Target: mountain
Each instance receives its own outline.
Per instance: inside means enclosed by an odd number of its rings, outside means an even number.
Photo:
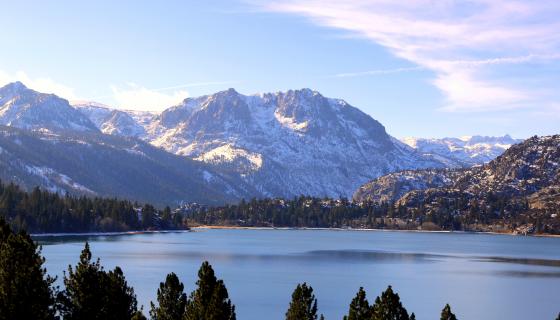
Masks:
[[[72,106],[89,118],[101,132],[111,135],[116,135],[130,137],[138,137],[146,134],[144,127],[132,116],[140,116],[144,114],[151,114],[146,112],[123,111],[112,109],[108,106],[93,102],[73,102]]]
[[[189,99],[160,113],[119,110],[93,102],[76,102],[72,105],[66,100],[50,94],[43,94],[27,88],[22,83],[12,83],[0,89],[0,124],[29,131],[30,135],[36,137],[34,144],[43,144],[53,136],[62,141],[70,140],[77,142],[66,151],[51,147],[52,159],[61,156],[52,152],[69,152],[76,157],[86,150],[79,149],[77,140],[91,146],[92,150],[110,148],[115,151],[104,159],[92,154],[98,161],[91,167],[121,168],[126,162],[119,158],[133,154],[137,157],[128,161],[145,163],[146,157],[131,151],[133,145],[141,145],[165,160],[151,177],[160,182],[170,172],[181,172],[176,176],[193,183],[189,187],[179,181],[165,199],[173,202],[205,199],[214,202],[245,197],[291,197],[303,194],[312,196],[349,197],[357,187],[377,177],[396,171],[426,168],[439,169],[449,166],[458,166],[456,158],[453,163],[436,153],[408,145],[389,135],[382,124],[343,100],[324,97],[319,92],[307,89],[244,96],[233,89]],[[92,185],[75,178],[76,172],[68,175],[63,167],[54,168],[50,158],[43,156],[39,161],[26,154],[20,156],[22,162],[40,168],[50,168],[98,194],[109,195],[115,190],[115,194],[141,200],[145,197],[153,198],[169,188],[157,183],[148,194],[134,185],[127,194],[124,187],[138,176],[147,178],[148,174],[129,171],[130,176],[122,175],[118,179],[110,180],[116,173],[108,170],[107,177],[97,177],[99,185]],[[213,199],[197,196],[192,186],[214,188]],[[67,184],[54,183],[65,179],[54,178],[42,185],[71,189]],[[470,150],[472,143],[463,143],[463,149]],[[183,167],[192,169],[187,177]],[[178,191],[184,186],[191,191]],[[137,171],[145,170],[138,164]],[[163,188],[157,192],[156,185]]]
[[[37,92],[26,87],[20,82],[14,82],[0,88],[0,125],[4,125],[27,129],[42,129],[58,131],[64,130],[97,132],[98,130],[94,123],[92,123],[88,117],[71,106],[67,100],[58,97],[52,94],[46,94]]]
[[[458,212],[472,209],[471,213],[485,211],[490,215],[500,215],[509,212],[533,212],[556,215],[560,204],[560,135],[533,137],[513,146],[495,159],[486,164],[466,169],[444,170],[422,170],[393,173],[376,179],[360,187],[354,195],[354,201],[359,202],[369,201],[378,202],[384,201],[395,202],[399,206],[413,210],[423,208],[429,212],[449,212],[449,207]]]
[[[446,164],[447,167],[469,167],[474,165],[486,163],[494,159],[500,155],[512,145],[520,142],[523,140],[512,138],[508,135],[500,137],[476,136],[467,136],[459,138],[452,138],[432,139],[408,137],[401,140],[404,143],[413,148],[423,155],[430,156]]]
[[[223,204],[256,194],[256,191],[242,181],[239,177],[218,171],[203,163],[171,154],[137,139],[106,135],[95,132],[68,131],[63,134],[41,131],[30,131],[12,127],[0,126],[0,178],[5,181],[12,181],[28,189],[39,186],[50,191],[95,196],[116,197],[152,203],[158,205],[175,205],[185,202],[196,202],[210,204]]]
[[[175,154],[193,158],[217,168],[239,174],[247,184],[255,186],[262,196],[274,196],[291,197],[302,194],[337,197],[350,195],[356,187],[373,178],[396,170],[435,167],[443,167],[442,163],[428,156],[424,156],[390,136],[379,122],[342,100],[327,98],[316,91],[308,89],[253,95],[243,95],[232,89],[210,95],[186,99],[180,104],[170,108],[142,124],[146,133],[137,135],[149,143]],[[106,131],[91,117],[102,131]],[[106,133],[118,134],[119,130]]]

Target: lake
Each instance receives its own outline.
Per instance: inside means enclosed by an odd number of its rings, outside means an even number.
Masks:
[[[484,234],[317,230],[215,230],[200,229],[192,232],[99,236],[37,237],[43,245],[43,255],[47,258],[46,267],[50,274],[59,276],[59,281],[69,264],[75,265],[86,240],[90,242],[94,258],[99,256],[106,269],[119,265],[134,288],[146,315],[149,309],[149,301],[154,300],[158,286],[169,272],[176,272],[189,292],[194,289],[198,269],[203,260],[208,260],[212,264],[218,277],[224,279],[239,320],[283,319],[296,284],[305,281],[313,287],[318,301],[319,310],[328,319],[341,319],[348,310],[348,305],[361,285],[365,288],[370,302],[391,284],[409,312],[415,312],[418,320],[438,319],[444,304],[449,302],[459,319],[554,319],[560,310],[560,238],[520,237]]]

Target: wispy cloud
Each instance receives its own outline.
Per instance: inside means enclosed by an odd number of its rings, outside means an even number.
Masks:
[[[0,70],[0,86],[12,82],[19,81],[23,83],[28,87],[32,89],[36,90],[40,92],[49,93],[55,94],[61,97],[71,100],[77,99],[74,89],[70,87],[63,84],[57,82],[50,78],[46,77],[32,77],[23,71],[18,71],[14,73],[10,73]]]
[[[301,15],[309,18],[316,24],[348,31],[352,34],[366,38],[385,47],[396,56],[435,73],[434,85],[443,92],[446,102],[442,110],[451,111],[480,111],[522,107],[533,103],[537,94],[530,88],[522,87],[504,79],[491,76],[488,69],[498,65],[530,63],[546,63],[560,58],[560,20],[556,19],[560,11],[560,2],[553,0],[530,1],[500,0],[447,1],[429,0],[394,1],[390,0],[350,0],[346,1],[328,0],[288,0],[269,2],[251,1],[266,10]],[[339,76],[357,76],[369,73],[346,73]],[[379,69],[369,74],[384,74]]]
[[[399,73],[417,71],[424,69],[421,67],[408,67],[406,68],[383,69],[363,71],[359,72],[341,73],[330,76],[328,77],[332,78],[336,78],[357,77],[363,76],[382,75],[395,74]]]

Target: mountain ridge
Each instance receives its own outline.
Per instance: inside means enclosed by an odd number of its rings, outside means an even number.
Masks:
[[[402,170],[427,168],[440,169],[450,165],[432,154],[424,154],[389,135],[382,124],[357,108],[340,99],[329,98],[312,89],[289,90],[282,92],[242,95],[233,88],[204,96],[184,99],[181,103],[158,113],[114,109],[94,102],[78,102],[70,106],[69,102],[54,95],[45,95],[27,88],[20,82],[0,89],[7,93],[0,95],[3,107],[10,109],[14,106],[10,97],[28,97],[28,108],[23,108],[27,115],[14,123],[0,113],[0,122],[12,127],[41,132],[36,134],[67,134],[70,138],[77,133],[107,136],[124,139],[136,139],[161,150],[197,163],[208,170],[197,178],[200,183],[217,175],[223,175],[239,183],[241,189],[234,192],[239,197],[294,197],[302,194],[315,196],[348,197],[363,183],[388,173]],[[45,117],[29,116],[41,111],[52,113]],[[227,183],[222,185],[224,193],[233,187]],[[47,99],[51,103],[41,104],[42,99]],[[68,178],[81,182],[67,173]],[[83,187],[95,190],[84,183]]]

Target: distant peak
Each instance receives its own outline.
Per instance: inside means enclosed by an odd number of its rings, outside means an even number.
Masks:
[[[316,95],[321,95],[318,91],[310,89],[311,88],[300,88],[302,89],[293,90],[294,93],[298,94],[302,94],[307,96]]]
[[[93,107],[107,109],[116,109],[108,105],[98,102],[94,101],[82,100],[73,100],[69,102],[71,103],[70,104],[75,107]]]
[[[26,89],[28,89],[23,83],[19,81],[15,81],[7,84],[3,87],[0,89],[6,89],[14,91],[18,91]]]

